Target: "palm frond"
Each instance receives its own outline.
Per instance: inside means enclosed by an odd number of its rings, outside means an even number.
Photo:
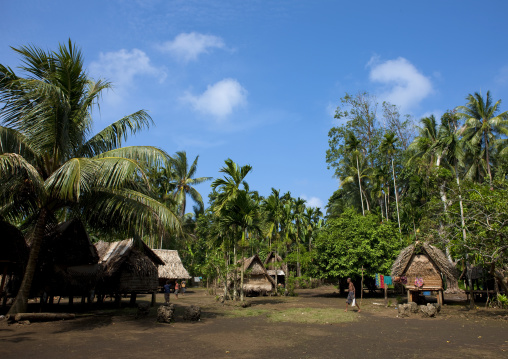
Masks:
[[[154,122],[145,110],[141,110],[124,117],[105,128],[83,144],[78,154],[81,155],[91,157],[96,156],[104,152],[110,151],[121,147],[122,141],[126,141],[129,135],[133,135],[142,129],[147,128]]]

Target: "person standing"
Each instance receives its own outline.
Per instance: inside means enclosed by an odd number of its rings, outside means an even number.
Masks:
[[[186,289],[186,283],[184,279],[181,284],[182,297],[183,296],[184,296]]]
[[[348,296],[346,302],[346,307],[345,312],[349,311],[348,310],[348,306],[353,304],[353,300],[355,303],[355,304],[358,308],[358,312],[362,312],[361,311],[359,304],[356,302],[355,297],[355,287],[351,279],[352,278],[347,278],[347,282],[349,286],[348,289]]]
[[[180,287],[180,283],[179,285],[178,281],[176,281],[175,286],[175,298],[178,299],[178,295]]]
[[[165,285],[163,286],[164,292],[165,305],[169,304],[170,300],[170,295],[171,287],[170,282],[171,281],[167,280]]]

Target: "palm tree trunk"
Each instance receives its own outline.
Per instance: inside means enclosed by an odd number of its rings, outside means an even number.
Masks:
[[[12,305],[8,313],[9,315],[13,315],[26,312],[30,293],[31,286],[35,272],[40,251],[47,223],[47,218],[48,212],[44,207],[41,211],[34,230],[33,235],[28,262],[25,271],[24,276],[20,288]]]
[[[380,196],[379,198],[379,202],[382,219],[382,222],[384,222],[383,204],[383,200]]]
[[[370,205],[368,199],[367,193],[366,192],[364,193],[366,206],[367,208],[367,212],[370,212]]]
[[[488,141],[486,132],[484,132],[484,139],[485,145],[486,159],[487,169],[489,177],[489,184],[491,188],[491,190],[493,189],[492,186],[492,177],[490,163],[490,157],[489,152]]]
[[[385,211],[386,219],[388,222],[389,220],[388,214],[388,210],[387,195],[385,191],[384,196],[385,197],[383,202],[384,202]]]
[[[365,214],[363,200],[362,190],[360,178],[359,166],[358,155],[357,157],[357,166],[358,180],[360,192],[361,201],[362,209],[362,215],[365,216]]]
[[[396,181],[394,169],[394,165],[393,158],[391,160],[392,164],[392,168],[394,185],[395,197],[396,201],[397,215],[398,221],[399,233],[401,234],[400,216],[399,213],[398,197],[398,193],[396,183]]]
[[[236,244],[234,244],[234,269],[233,284],[234,282],[233,291],[233,300],[235,301],[237,300],[238,292],[237,284],[238,282],[237,273],[238,275],[237,268],[237,261]]]
[[[457,160],[455,160],[455,169],[456,181],[458,186],[459,196],[459,203],[461,219],[462,234],[464,243],[465,245],[467,238],[465,226],[464,213],[462,198],[461,194],[460,181],[459,177],[458,172]],[[473,291],[471,274],[472,272],[472,268],[470,264],[468,254],[466,254],[466,267],[468,278],[468,284],[471,292],[470,295],[470,309],[474,309],[475,304],[474,303],[474,298]]]

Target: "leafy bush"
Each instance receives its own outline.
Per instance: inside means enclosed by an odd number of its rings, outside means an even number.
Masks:
[[[377,273],[388,273],[394,260],[404,244],[401,239],[396,226],[393,222],[380,222],[378,217],[372,214],[360,215],[352,209],[348,209],[341,214],[339,218],[330,218],[320,232],[314,243],[318,253],[316,260],[321,278],[336,278],[359,277],[363,265],[365,276],[373,276]]]

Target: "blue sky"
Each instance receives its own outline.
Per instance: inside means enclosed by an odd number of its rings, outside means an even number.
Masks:
[[[300,0],[283,1],[126,0],[52,1],[3,1],[0,27],[0,63],[13,67],[19,66],[18,56],[9,48],[30,44],[51,50],[70,38],[82,48],[90,75],[95,79],[104,78],[113,82],[115,89],[103,98],[100,112],[94,113],[97,130],[124,116],[140,109],[147,109],[157,126],[131,139],[126,145],[138,144],[158,146],[171,154],[184,149],[190,159],[200,155],[197,176],[217,177],[225,159],[230,158],[241,165],[249,164],[254,168],[247,178],[251,189],[268,196],[272,187],[308,200],[308,205],[323,207],[339,184],[326,165],[327,133],[337,123],[332,116],[343,94],[365,91],[397,105],[416,120],[431,113],[438,115],[465,102],[468,93],[491,90],[494,99],[505,99],[508,90],[507,1],[476,1],[338,1]],[[206,200],[210,185],[206,183],[197,187]]]

